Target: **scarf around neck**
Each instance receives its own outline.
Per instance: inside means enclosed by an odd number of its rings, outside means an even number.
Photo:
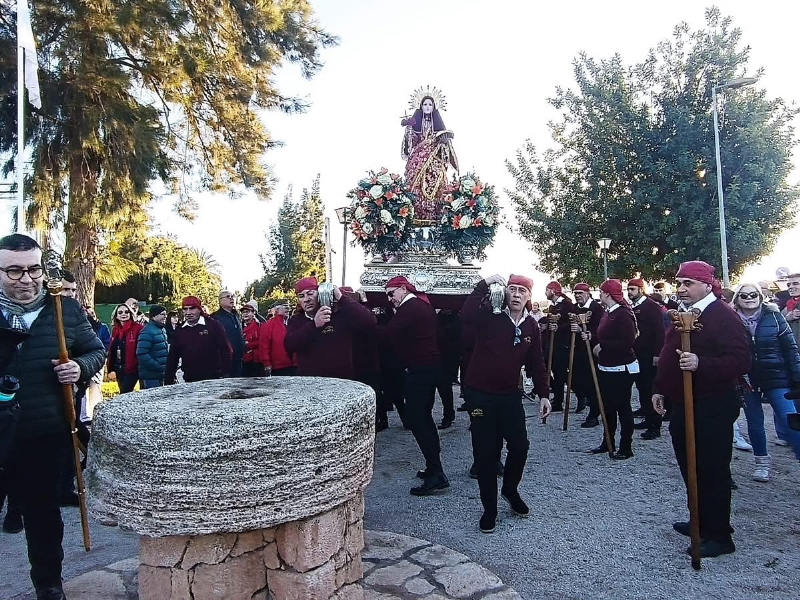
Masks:
[[[30,329],[24,319],[24,315],[39,310],[43,307],[47,297],[48,291],[43,288],[37,298],[27,305],[22,305],[11,300],[0,290],[0,308],[6,315],[11,328],[20,331],[26,332]]]
[[[750,316],[745,315],[737,308],[736,312],[739,316],[742,322],[745,326],[749,332],[751,336],[754,336],[757,325],[762,313],[762,308],[763,307],[759,306],[758,310]]]

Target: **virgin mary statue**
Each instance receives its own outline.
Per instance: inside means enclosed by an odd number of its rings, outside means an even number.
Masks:
[[[440,216],[442,199],[447,181],[447,173],[449,164],[458,172],[457,159],[452,145],[453,133],[446,129],[439,111],[445,109],[446,102],[443,95],[435,88],[419,88],[412,96],[409,105],[414,115],[405,118],[400,122],[406,129],[402,145],[402,157],[406,161],[405,180],[410,190],[417,198],[414,204],[415,224],[424,226],[437,222]]]

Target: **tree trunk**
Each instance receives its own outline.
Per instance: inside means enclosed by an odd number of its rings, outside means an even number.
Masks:
[[[94,306],[94,301],[99,239],[96,211],[97,178],[100,171],[99,163],[85,151],[73,151],[69,159],[69,170],[70,174],[68,219],[66,225],[66,246],[63,266],[75,275],[77,300],[85,305]]]

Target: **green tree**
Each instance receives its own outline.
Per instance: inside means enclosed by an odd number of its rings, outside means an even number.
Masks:
[[[741,45],[741,31],[715,8],[706,11],[707,28],[693,32],[684,22],[676,27],[672,39],[661,42],[641,64],[626,68],[619,56],[597,61],[581,53],[574,63],[576,90],[558,87],[550,103],[562,113],[559,121],[549,123],[555,147],[540,154],[530,142],[506,165],[515,179],[515,189],[508,192],[517,212],[518,230],[538,254],[541,268],[569,281],[602,282],[603,268],[595,240],[604,236],[613,240],[609,255],[609,276],[624,278],[638,272],[650,279],[673,277],[680,262],[699,258],[716,265],[721,276],[718,210],[711,97],[713,86],[747,74],[749,48]],[[777,99],[768,99],[765,91],[751,86],[720,95],[720,137],[730,270],[734,275],[771,250],[781,231],[791,226],[798,189],[787,184],[792,148],[796,143],[791,122],[798,110]]]
[[[299,202],[294,201],[291,187],[284,198],[283,204],[278,211],[276,223],[271,226],[267,236],[269,251],[265,254],[261,254],[260,258],[265,274],[260,280],[248,285],[247,295],[259,299],[277,300],[293,297],[293,285],[299,279],[306,276],[323,276],[325,271],[324,221],[322,203],[320,193],[320,180],[318,175],[309,189],[304,187]]]
[[[66,263],[79,280],[78,297],[90,303],[105,247],[119,236],[144,235],[151,184],[158,179],[177,195],[176,211],[190,217],[195,205],[190,192],[199,189],[235,193],[247,187],[266,199],[274,182],[263,154],[276,143],[260,122],[265,111],[276,109],[292,113],[305,109],[303,101],[282,94],[274,84],[274,72],[283,62],[295,63],[308,78],[320,69],[319,49],[337,42],[315,22],[309,0],[251,2],[247,0],[132,0],[118,4],[95,0],[38,0],[32,7],[33,30],[37,40],[43,106],[26,121],[26,139],[32,148],[33,173],[29,185],[31,206],[26,217],[30,226],[46,231],[63,226],[66,232]],[[16,138],[16,19],[6,10],[0,17],[0,149],[13,157],[3,166],[6,174],[14,168]]]

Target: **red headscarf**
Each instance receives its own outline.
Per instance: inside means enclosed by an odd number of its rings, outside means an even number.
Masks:
[[[530,292],[532,291],[533,283],[531,279],[521,275],[517,275],[511,274],[508,280],[508,285],[515,285],[524,287]]]
[[[305,277],[298,280],[294,287],[295,294],[299,294],[307,290],[314,290],[318,289],[318,280],[314,277]]]
[[[548,283],[545,290],[549,289],[553,291],[556,295],[563,295],[563,292],[561,284],[557,281],[553,281],[549,283]]]
[[[193,296],[187,296],[182,300],[181,307],[184,308],[198,308],[202,310],[202,303],[197,297]]]
[[[573,291],[581,291],[590,292],[589,284],[582,282],[573,286]]]
[[[637,287],[641,289],[643,289],[645,286],[643,279],[639,278],[634,278],[636,279],[630,279],[628,282],[628,287]]]
[[[414,285],[409,282],[405,276],[396,276],[388,281],[385,286],[385,290],[391,287],[396,288],[403,287],[428,304],[430,304],[430,301],[425,293],[418,292]]]
[[[622,285],[620,281],[616,279],[608,279],[600,287],[600,291],[607,293],[616,302],[620,304],[627,305],[627,301],[626,301],[622,291]]]
[[[686,278],[710,285],[712,288],[712,292],[718,298],[722,297],[720,282],[715,277],[715,270],[713,266],[703,261],[689,261],[681,263],[676,277],[682,278]]]

